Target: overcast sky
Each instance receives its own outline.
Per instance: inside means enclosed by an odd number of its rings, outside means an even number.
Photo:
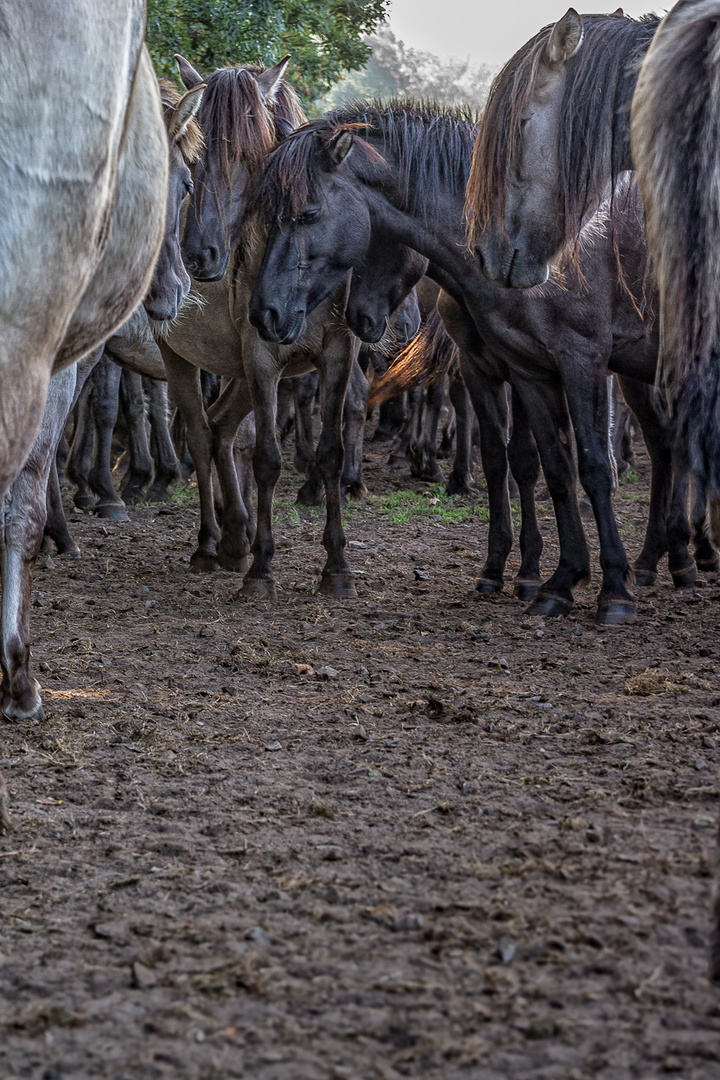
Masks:
[[[396,35],[409,46],[445,56],[452,55],[470,59],[475,65],[484,62],[498,68],[528,39],[543,26],[560,18],[566,11],[571,0],[555,0],[391,0],[390,25]],[[665,5],[654,8],[642,3],[626,3],[622,5],[627,14],[635,16],[651,11],[663,13],[674,1],[668,0]],[[577,5],[577,10],[596,13],[605,10],[615,10],[622,0],[613,3],[606,8],[600,3],[589,6]]]

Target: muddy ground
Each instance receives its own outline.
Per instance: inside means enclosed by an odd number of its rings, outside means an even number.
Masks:
[[[71,515],[84,561],[43,560],[36,579],[33,651],[47,706],[43,722],[0,726],[0,765],[7,778],[15,830],[0,840],[0,1076],[53,1080],[247,1077],[256,1080],[385,1080],[401,1077],[486,1080],[649,1080],[666,1074],[706,1080],[720,1076],[720,995],[706,981],[708,923],[718,795],[720,579],[713,574],[679,594],[664,571],[656,587],[639,592],[639,618],[633,629],[601,630],[593,625],[595,587],[578,593],[576,609],[563,621],[529,619],[510,594],[488,601],[471,592],[486,537],[484,507],[431,502],[436,492],[385,466],[386,446],[368,449],[367,478],[373,497],[347,517],[359,599],[332,603],[313,595],[321,561],[319,512],[290,508],[296,477],[284,470],[277,528],[278,603],[238,601],[238,579],[227,573],[198,578],[187,569],[198,519],[191,492],[165,507],[133,508],[128,526]],[[615,506],[631,553],[637,555],[647,504],[647,469],[640,464],[637,481],[622,485]],[[548,573],[557,555],[549,504],[541,503]]]

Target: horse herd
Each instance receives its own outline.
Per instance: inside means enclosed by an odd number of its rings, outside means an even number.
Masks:
[[[276,422],[281,381],[317,369],[323,426],[314,461],[327,503],[321,593],[340,598],[354,595],[341,518],[341,488],[363,491],[357,449],[365,419],[367,385],[357,366],[362,343],[375,345],[394,327],[396,344],[414,336],[421,307],[426,341],[449,335],[457,354],[458,445],[468,447],[467,394],[477,417],[489,505],[488,549],[476,588],[488,594],[501,590],[513,538],[508,485],[510,471],[519,490],[521,566],[513,586],[535,614],[562,615],[573,606],[573,589],[590,575],[590,557],[575,494],[577,473],[591,503],[599,534],[602,576],[596,619],[607,626],[629,623],[637,613],[629,583],[652,584],[665,553],[676,587],[692,584],[698,567],[719,568],[706,523],[720,484],[720,224],[717,87],[720,83],[720,0],[681,0],[665,18],[568,14],[530,39],[497,76],[483,115],[414,101],[358,102],[308,122],[285,76],[289,57],[272,67],[236,66],[204,76],[177,56],[184,94],[157,82],[144,47],[144,0],[68,0],[48,14],[43,0],[6,0],[0,13],[2,110],[0,117],[0,263],[0,487],[2,491],[2,712],[11,720],[40,714],[39,688],[29,671],[29,605],[32,574],[49,506],[61,516],[54,461],[71,406],[94,367],[114,356],[139,375],[163,376],[183,421],[200,493],[201,525],[193,567],[241,571],[244,596],[273,597],[272,503],[282,463]],[[608,445],[608,372],[614,372],[643,432],[653,468],[646,542],[631,569],[612,510],[613,470]],[[543,582],[535,494],[541,465],[555,511],[561,553],[556,570]],[[254,421],[255,516],[236,453],[244,429]],[[203,370],[221,379],[218,399],[206,409],[201,384]],[[212,473],[216,473],[223,513],[216,515]]]

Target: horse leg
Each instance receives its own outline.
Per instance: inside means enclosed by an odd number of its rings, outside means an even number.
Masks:
[[[129,464],[121,485],[121,494],[126,503],[141,501],[144,497],[144,488],[152,478],[153,466],[147,435],[145,400],[141,376],[135,372],[123,369],[121,373],[120,390],[120,399],[126,424],[127,434]]]
[[[559,536],[560,558],[556,570],[548,580],[542,584],[535,600],[528,610],[528,614],[550,616],[567,614],[574,602],[572,589],[578,584],[590,580],[589,552],[581,521],[577,499],[575,466],[572,451],[572,438],[565,396],[560,382],[536,382],[518,379],[513,385],[513,402],[519,397],[531,425],[548,489],[553,503]],[[482,439],[482,418],[479,419]]]
[[[187,443],[195,467],[200,503],[200,527],[198,535],[198,545],[190,560],[190,569],[194,572],[210,572],[218,569],[218,545],[220,533],[214,510],[212,476],[212,436],[203,404],[200,371],[175,353],[166,343],[160,345],[165,365],[170,393],[185,424]]]
[[[280,376],[272,360],[257,337],[248,333],[243,341],[243,360],[248,379],[254,409],[256,430],[256,444],[253,459],[253,464],[258,496],[257,527],[252,546],[253,562],[243,581],[242,596],[275,599],[276,593],[271,564],[274,553],[274,543],[272,529],[272,510],[274,489],[281,473],[282,459],[276,429],[277,388]]]
[[[255,535],[255,524],[253,514],[253,492],[254,482],[253,459],[256,443],[256,431],[254,413],[250,412],[241,423],[236,436],[234,445],[235,467],[242,500],[247,513],[247,529],[250,546]]]
[[[294,460],[294,465],[297,471],[308,478],[298,491],[296,502],[300,505],[314,506],[322,503],[322,477],[317,466],[315,454],[313,434],[313,407],[318,385],[318,371],[312,371],[305,375],[294,378],[296,450]]]
[[[339,598],[349,598],[357,595],[351,572],[344,555],[346,541],[342,525],[340,482],[344,459],[343,444],[343,405],[351,372],[359,346],[344,331],[327,344],[318,362],[321,380],[322,429],[316,452],[316,460],[324,482],[326,501],[326,523],[322,542],[327,552],[327,560],[321,574],[320,591],[324,595]]]
[[[95,428],[95,455],[89,478],[90,486],[99,499],[92,510],[98,517],[118,521],[129,521],[123,500],[117,495],[113,484],[111,469],[112,441],[118,411],[121,368],[105,353],[92,374],[93,386],[91,401],[91,413]]]
[[[88,379],[76,404],[76,419],[74,435],[66,464],[67,478],[77,487],[72,499],[77,509],[88,510],[95,506],[96,499],[90,490],[88,478],[92,464],[95,434],[90,404],[94,386],[92,379]]]
[[[67,554],[74,558],[81,558],[80,550],[70,534],[64,510],[57,468],[56,458],[51,464],[47,487],[47,502],[46,506],[47,518],[44,533],[53,542],[59,555]]]
[[[369,384],[358,362],[354,362],[345,400],[344,415],[344,461],[341,482],[341,491],[345,496],[357,500],[363,499],[367,492],[362,476],[362,465],[364,442],[364,434],[369,392]]]
[[[634,564],[636,585],[643,587],[653,585],[657,578],[658,562],[668,550],[668,528],[673,472],[672,448],[667,427],[658,415],[653,404],[651,386],[621,375],[617,380],[622,390],[627,405],[635,414],[641,427],[651,462],[651,479],[649,512],[643,547]],[[691,561],[686,547],[686,564]]]
[[[596,621],[603,625],[620,625],[634,621],[636,614],[636,601],[625,585],[630,573],[629,561],[620,537],[612,506],[613,473],[609,455],[608,434],[608,398],[606,364],[600,365],[601,357],[588,357],[588,363],[579,362],[576,354],[563,367],[563,381],[576,437],[579,477],[592,505],[599,537],[602,578]]]
[[[279,438],[283,443],[294,426],[295,418],[294,395],[294,383],[292,379],[282,379],[279,385],[278,392],[278,403],[277,422]]]
[[[223,569],[245,574],[248,568],[251,539],[251,520],[244,501],[236,467],[235,447],[240,425],[252,410],[252,405],[247,384],[244,378],[232,378],[224,385],[220,395],[208,412],[208,419],[213,437],[213,455],[222,495],[223,510],[221,520],[221,536],[218,548],[218,560]]]
[[[47,482],[57,448],[72,403],[77,369],[73,366],[55,375],[50,383],[47,400],[40,427],[26,464],[2,499],[2,527],[0,531],[0,556],[2,575],[2,649],[0,664],[2,668],[1,707],[4,716],[12,720],[43,716],[38,684],[29,671],[30,649],[29,628],[31,591],[34,568],[42,540],[46,517]]]
[[[425,407],[422,425],[415,445],[413,466],[410,474],[422,480],[437,482],[443,478],[437,463],[437,437],[440,415],[444,402],[444,379],[438,379],[427,388],[425,399]]]
[[[146,497],[152,501],[165,501],[171,497],[171,489],[179,480],[179,464],[175,451],[169,429],[169,408],[167,383],[147,376],[143,376],[143,387],[148,405],[148,415],[151,430],[150,447],[154,465],[154,477],[152,483],[146,493]]]
[[[395,438],[404,425],[406,418],[406,394],[401,394],[383,403],[380,407],[377,427],[370,441],[387,441]]]
[[[521,511],[520,547],[521,565],[514,583],[514,593],[521,601],[534,600],[541,585],[540,566],[543,544],[537,521],[535,491],[540,472],[540,458],[525,407],[518,394],[514,392],[512,396],[512,428],[508,448],[508,457],[511,470],[517,484]]]
[[[480,447],[482,464],[488,493],[489,511],[488,548],[486,561],[474,586],[479,593],[488,595],[502,591],[505,565],[513,543],[513,537],[507,481],[508,467],[506,438],[507,424],[507,399],[503,380],[488,374],[473,361],[470,354],[461,348],[460,361],[462,375],[480,425]]]
[[[417,389],[410,391],[405,391],[402,396],[406,403],[404,411],[405,419],[402,427],[391,449],[387,463],[389,467],[399,468],[404,466],[407,460],[410,446],[417,424],[417,415],[421,405],[422,390]]]
[[[699,570],[708,571],[717,571],[720,567],[720,556],[714,542],[719,538],[712,535],[708,505],[707,492],[705,486],[696,477],[691,517],[691,533],[695,556],[695,562]]]
[[[467,389],[463,379],[458,370],[457,374],[451,376],[449,384],[449,397],[453,406],[456,437],[456,448],[454,465],[446,486],[447,494],[468,496],[472,495],[470,480],[473,472],[472,449],[472,427],[474,416]]]

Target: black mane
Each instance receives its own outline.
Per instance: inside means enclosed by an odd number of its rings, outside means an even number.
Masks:
[[[442,194],[449,190],[462,195],[468,179],[477,120],[470,110],[443,107],[434,103],[395,100],[388,103],[358,101],[336,110],[294,132],[269,157],[256,193],[256,204],[267,220],[293,219],[307,203],[317,197],[322,151],[334,137],[344,130],[354,132],[356,143],[347,165],[358,179],[369,184],[392,184],[399,208],[428,217]]]

